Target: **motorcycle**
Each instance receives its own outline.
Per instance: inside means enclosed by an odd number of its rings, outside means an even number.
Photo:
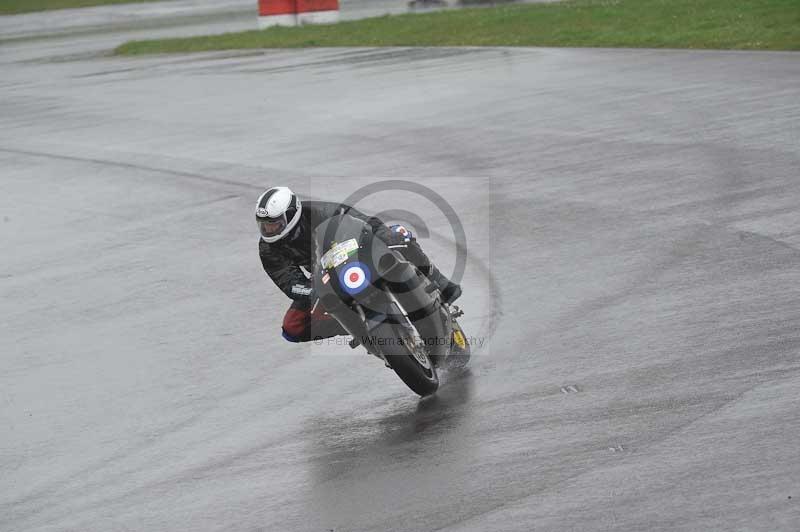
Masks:
[[[316,292],[325,312],[337,320],[353,339],[349,344],[354,349],[361,346],[395,372],[410,389],[422,397],[433,395],[440,388],[439,371],[466,368],[471,355],[471,347],[457,319],[464,314],[457,306],[451,307],[444,302],[437,286],[394,249],[374,235],[372,227],[364,221],[341,213],[315,229],[315,268],[313,274]]]

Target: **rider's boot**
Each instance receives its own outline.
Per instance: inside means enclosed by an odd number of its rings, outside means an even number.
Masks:
[[[460,285],[451,281],[437,268],[431,264],[427,272],[423,270],[423,273],[439,288],[443,301],[449,305],[452,305],[462,294],[462,290]]]

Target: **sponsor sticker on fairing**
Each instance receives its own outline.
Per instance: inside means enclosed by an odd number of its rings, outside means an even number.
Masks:
[[[331,249],[326,252],[321,259],[321,264],[324,269],[333,269],[345,263],[353,253],[359,249],[358,241],[355,239],[350,239],[350,240],[334,245]]]

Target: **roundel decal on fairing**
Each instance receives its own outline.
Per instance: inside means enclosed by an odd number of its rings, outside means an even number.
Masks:
[[[355,295],[365,290],[370,285],[371,277],[369,269],[363,264],[359,262],[353,262],[340,270],[339,279],[342,287],[349,295]]]

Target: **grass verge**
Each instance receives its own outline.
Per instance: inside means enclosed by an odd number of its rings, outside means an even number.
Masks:
[[[0,15],[9,15],[40,11],[106,5],[161,0],[0,0]]]
[[[544,46],[571,47],[621,47],[792,50],[800,50],[800,0],[570,0],[557,4],[514,5],[482,9],[469,9],[379,17],[328,25],[281,28],[208,36],[127,42],[116,49],[116,54],[181,53],[218,50],[269,48],[362,46]]]

